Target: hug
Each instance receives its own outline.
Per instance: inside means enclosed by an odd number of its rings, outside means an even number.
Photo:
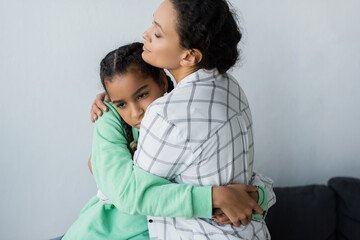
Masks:
[[[276,201],[272,180],[254,171],[254,143],[252,114],[246,95],[236,79],[227,72],[239,59],[238,45],[242,37],[235,15],[226,0],[164,0],[154,13],[152,26],[143,33],[144,43],[131,43],[120,47],[108,53],[100,63],[100,79],[105,92],[98,95],[92,107],[92,119],[95,123],[92,149],[89,166],[98,187],[98,193],[84,207],[78,219],[61,239],[271,239],[264,219],[267,211]],[[167,72],[172,76],[176,83],[175,87]]]

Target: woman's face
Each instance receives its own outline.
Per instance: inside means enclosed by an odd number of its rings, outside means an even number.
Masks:
[[[131,70],[123,74],[118,74],[114,76],[110,79],[106,79],[105,83],[107,91],[112,101],[118,112],[125,122],[132,126],[136,128],[140,128],[140,124],[147,108],[151,103],[164,94],[164,89],[168,85],[161,86],[154,81],[152,77],[148,77],[144,78],[138,71],[135,70],[131,71]]]
[[[179,36],[176,30],[177,13],[173,7],[173,4],[169,0],[165,0],[158,8],[155,12],[153,16],[153,24],[148,30],[143,33],[143,38],[145,39],[143,51],[142,56],[144,61],[152,65],[160,68],[164,68],[170,70],[177,69],[180,65],[180,58],[184,55],[185,51],[180,45],[180,41]]]

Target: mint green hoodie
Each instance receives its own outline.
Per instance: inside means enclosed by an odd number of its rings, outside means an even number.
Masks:
[[[96,121],[94,131],[91,163],[96,183],[106,197],[110,199],[113,204],[108,204],[101,201],[95,196],[88,202],[81,212],[79,217],[64,236],[63,240],[80,239],[88,240],[107,239],[149,239],[146,215],[155,216],[183,217],[188,218],[195,217],[212,218],[212,193],[211,186],[199,187],[183,184],[175,184],[165,179],[151,174],[133,165],[132,159],[126,137],[125,131],[120,121],[120,116],[112,104],[105,103],[110,110]],[[138,130],[133,128],[134,140],[138,141]]]

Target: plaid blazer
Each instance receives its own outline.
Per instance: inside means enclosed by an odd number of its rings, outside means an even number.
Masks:
[[[228,74],[220,74],[215,70],[210,71],[201,69],[181,80],[174,90],[166,96],[158,99],[149,106],[141,124],[138,148],[134,157],[134,164],[149,172],[176,182],[197,185],[226,185],[232,183],[241,183],[259,185],[263,186],[267,191],[270,207],[275,201],[275,196],[272,190],[272,181],[264,176],[253,172],[254,154],[254,147],[251,111],[245,94],[235,79]],[[194,218],[190,219],[163,217],[154,217],[148,216],[150,239],[271,239],[264,220],[250,222],[247,226],[219,225],[211,219]]]

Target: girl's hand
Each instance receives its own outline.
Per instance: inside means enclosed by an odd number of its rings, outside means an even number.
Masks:
[[[219,224],[230,224],[232,223],[228,217],[224,213],[220,208],[215,208],[217,209],[214,209],[212,218]],[[251,198],[256,202],[258,202],[259,198],[259,196],[258,191],[254,192],[248,192]]]
[[[258,191],[257,187],[244,184],[233,184],[233,185],[213,187],[213,208],[221,208],[224,214],[228,217],[232,224],[238,227],[241,225],[247,225],[252,219],[252,214],[263,214],[263,210],[257,203],[250,195],[251,192],[254,197],[258,196],[252,193]],[[227,222],[225,218],[223,221]]]
[[[217,209],[214,209],[212,218],[214,219],[216,223],[221,224],[231,224],[232,222],[230,220],[223,212],[220,208],[215,208]]]
[[[107,106],[103,103],[103,101],[110,102],[110,100],[108,96],[104,91],[103,93],[97,94],[95,99],[92,105],[91,110],[91,121],[94,122],[98,119],[98,117],[102,116],[103,113],[101,112],[103,111],[107,112],[108,110]]]

